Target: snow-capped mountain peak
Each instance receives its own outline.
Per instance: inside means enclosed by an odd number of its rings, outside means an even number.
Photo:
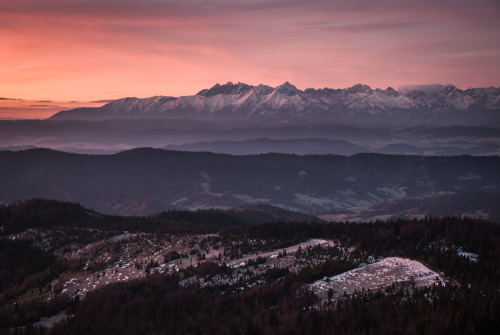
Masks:
[[[276,87],[275,90],[281,93],[286,95],[291,96],[297,95],[300,92],[294,85],[290,84],[288,81],[284,83],[283,84]]]
[[[346,89],[347,94],[348,93],[366,93],[368,94],[373,92],[373,91],[370,86],[362,84],[358,84]]]
[[[142,99],[136,98],[126,98],[113,101],[99,108],[91,109],[87,108],[63,111],[53,116],[52,119],[80,119],[97,120],[119,118],[194,118],[202,120],[231,121],[277,122],[294,120],[298,122],[375,123],[407,125],[421,124],[482,125],[500,125],[500,88],[480,88],[461,90],[452,85],[421,85],[405,86],[395,90],[389,86],[386,90],[374,89],[367,85],[358,84],[345,89],[315,89],[309,88],[303,91],[288,82],[274,88],[266,85],[251,86],[240,82],[236,84],[228,81],[225,85],[217,84],[210,88],[202,90],[195,95],[178,97],[160,96]]]
[[[220,94],[226,94],[224,95],[234,94],[238,94],[248,90],[254,87],[243,83],[234,84],[230,81],[223,85],[218,84],[218,83],[209,89],[205,89],[197,93],[197,95],[205,96],[207,97]]]

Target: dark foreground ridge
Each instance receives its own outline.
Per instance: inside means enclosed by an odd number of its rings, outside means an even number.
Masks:
[[[59,227],[99,229],[103,230],[137,232],[202,233],[214,233],[221,229],[234,228],[270,222],[318,222],[323,221],[315,217],[292,212],[266,205],[259,205],[240,207],[228,210],[210,209],[192,211],[184,210],[171,210],[146,216],[123,216],[102,214],[76,203],[35,198],[22,202],[15,202],[9,205],[0,205],[0,222],[1,232],[8,234],[14,234],[22,232],[28,229],[54,229]]]

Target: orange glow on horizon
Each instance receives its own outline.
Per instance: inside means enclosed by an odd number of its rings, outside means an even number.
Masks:
[[[106,101],[91,101],[87,102],[71,101],[64,101],[66,102],[43,100],[33,101],[29,100],[5,98],[0,98],[0,120],[32,119],[46,119],[61,111],[66,110],[83,107],[99,107],[108,102]]]

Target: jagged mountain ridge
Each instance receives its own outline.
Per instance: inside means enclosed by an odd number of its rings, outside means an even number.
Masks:
[[[189,118],[216,121],[298,121],[383,123],[398,125],[408,124],[461,125],[485,125],[500,124],[500,88],[477,88],[462,90],[450,85],[436,85],[404,87],[398,91],[390,87],[386,89],[373,89],[366,85],[358,84],[345,89],[332,89],[328,88],[300,90],[288,82],[274,88],[266,85],[253,86],[241,83],[235,84],[229,82],[223,85],[217,84],[211,88],[202,90],[195,95],[178,97],[158,96],[147,98],[126,98],[113,101],[99,108],[79,108],[58,113],[51,118],[57,120],[75,119],[96,120],[123,118],[133,119],[144,118]]]

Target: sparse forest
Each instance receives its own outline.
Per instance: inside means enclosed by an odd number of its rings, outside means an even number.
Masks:
[[[456,217],[366,223],[332,222],[275,222],[248,226],[221,211],[165,213],[147,218],[104,216],[74,204],[40,200],[34,200],[0,208],[2,235],[0,242],[0,333],[29,334],[313,334],[376,334],[495,334],[500,327],[500,226],[486,221]],[[207,278],[227,270],[209,262],[178,274],[151,274],[144,279],[112,284],[88,293],[84,299],[71,299],[63,294],[50,303],[34,302],[14,305],[9,302],[23,291],[42,288],[61,271],[71,266],[35,244],[5,238],[35,227],[49,229],[87,227],[96,231],[96,236],[81,234],[81,238],[90,241],[121,227],[153,233],[171,229],[173,233],[191,234],[200,230],[218,232],[216,243],[227,246],[227,250],[236,253],[263,252],[269,249],[277,249],[313,238],[339,240],[342,246],[356,248],[351,257],[358,261],[338,260],[304,268],[298,273],[277,269],[265,274],[265,283],[242,290],[225,286],[202,287],[199,283],[183,285],[182,278],[196,274]],[[322,278],[344,272],[370,257],[399,256],[418,260],[450,278],[450,284],[423,288],[393,285],[383,290],[357,292],[351,295],[345,295],[327,304],[322,303],[305,285]],[[33,327],[29,325],[40,317],[53,315],[63,309],[71,317],[52,328]],[[334,259],[337,248],[312,250],[307,252],[328,253]],[[460,254],[461,250],[478,255],[476,262]],[[167,256],[175,260],[182,255],[172,253]],[[252,265],[258,264],[263,259],[256,259]]]

